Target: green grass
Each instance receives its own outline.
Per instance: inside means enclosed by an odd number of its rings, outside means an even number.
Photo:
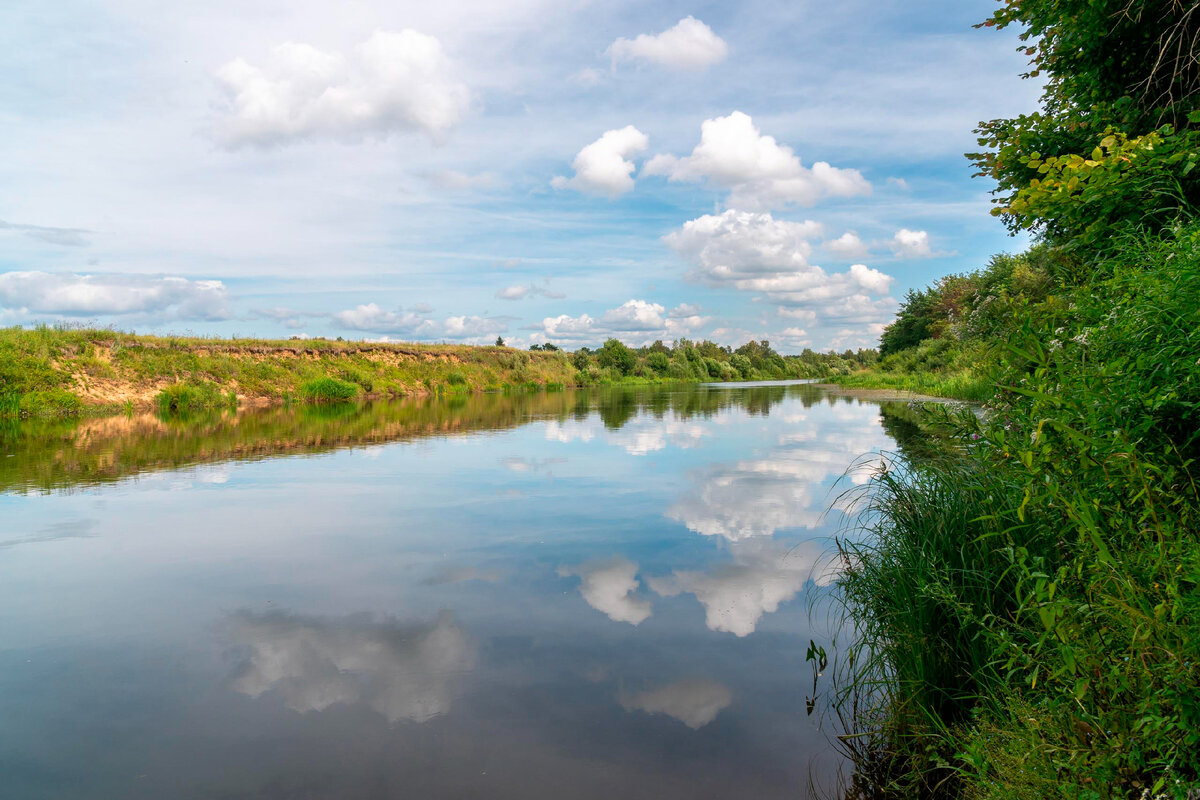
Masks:
[[[317,403],[342,402],[353,400],[358,396],[359,388],[356,384],[330,377],[325,377],[306,382],[301,387],[301,395],[306,401]]]
[[[83,403],[79,397],[73,393],[64,389],[55,387],[30,391],[19,396],[13,404],[17,413],[21,416],[31,416],[35,417],[77,414],[84,410]]]
[[[970,370],[949,373],[945,372],[931,373],[886,372],[877,370],[871,370],[827,378],[829,382],[851,389],[889,389],[972,402],[985,402],[995,394],[996,389],[994,380]]]
[[[874,796],[972,798],[1184,798],[1200,792],[1200,363],[1200,224],[1166,239],[1125,242],[1103,273],[1112,277],[1073,291],[1059,303],[1029,307],[1014,319],[996,372],[998,389],[985,421],[964,414],[954,419],[957,446],[946,457],[900,461],[875,476],[861,534],[842,543],[841,597],[858,642],[841,678],[858,732],[860,781]]]
[[[168,414],[195,412],[217,408],[230,403],[230,397],[220,391],[219,387],[210,382],[200,382],[196,383],[176,383],[165,388],[156,395],[155,402],[159,411]]]

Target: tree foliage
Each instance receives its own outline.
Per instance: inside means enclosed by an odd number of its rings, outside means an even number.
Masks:
[[[983,122],[976,128],[983,151],[968,155],[979,171],[997,182],[994,213],[1013,231],[1028,230],[1083,260],[1099,260],[1109,252],[1113,239],[1135,228],[1155,232],[1191,214],[1200,199],[1200,186],[1195,169],[1200,138],[1200,5],[1186,0],[1008,0],[983,26],[1003,29],[1015,24],[1024,28],[1021,38],[1032,68],[1024,76],[1047,79],[1040,112]]]

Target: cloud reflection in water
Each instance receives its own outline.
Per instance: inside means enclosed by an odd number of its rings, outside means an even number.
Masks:
[[[636,594],[640,585],[637,577],[638,565],[619,556],[605,561],[593,561],[575,567],[564,566],[559,568],[558,573],[561,577],[578,576],[581,580],[579,590],[585,601],[594,608],[604,613],[616,622],[627,622],[636,626],[652,615],[650,602]]]
[[[228,633],[235,644],[248,649],[248,658],[231,685],[236,691],[255,698],[270,690],[280,694],[288,708],[302,713],[320,711],[334,705],[362,703],[384,716],[391,724],[403,720],[423,722],[449,711],[460,675],[476,667],[476,649],[450,612],[442,612],[433,625],[403,626],[391,620],[376,621],[365,615],[332,620],[281,613],[257,614],[245,611],[232,615],[228,622]]]
[[[763,614],[776,612],[780,605],[792,599],[810,578],[820,585],[827,584],[832,576],[820,570],[820,563],[824,553],[822,544],[809,541],[792,547],[772,540],[738,542],[731,546],[734,562],[721,565],[708,572],[674,570],[669,576],[647,578],[647,585],[661,596],[675,596],[682,593],[693,594],[705,609],[707,627],[714,631],[732,633],[741,638],[753,633]]]
[[[712,722],[722,710],[732,703],[732,693],[726,686],[707,678],[694,678],[680,681],[657,688],[640,692],[620,692],[617,700],[626,711],[638,710],[652,714],[665,714],[695,730]]]

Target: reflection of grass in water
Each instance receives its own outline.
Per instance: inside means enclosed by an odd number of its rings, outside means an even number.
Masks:
[[[360,411],[360,405],[350,402],[329,402],[302,406],[299,412],[301,419],[308,421],[328,421],[343,420],[357,415]]]

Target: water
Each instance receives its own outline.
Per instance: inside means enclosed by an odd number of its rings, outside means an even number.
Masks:
[[[840,761],[805,705],[813,674],[804,657],[811,638],[828,644],[829,625],[808,611],[832,576],[822,559],[845,520],[836,493],[862,480],[861,456],[892,447],[897,424],[876,404],[827,397],[809,385],[759,385],[458,397],[350,408],[284,409],[174,421],[145,417],[54,423],[6,423],[0,429],[0,796],[15,798],[795,798],[835,783]]]

